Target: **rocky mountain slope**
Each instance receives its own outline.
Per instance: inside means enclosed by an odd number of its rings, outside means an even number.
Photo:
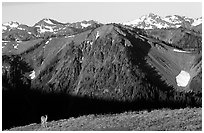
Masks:
[[[172,36],[162,36],[161,31],[149,31],[119,24],[108,24],[104,25],[96,23],[93,21],[82,21],[81,23],[65,24],[49,19],[44,19],[34,26],[35,32],[32,39],[23,40],[19,38],[22,34],[11,34],[7,40],[3,38],[2,56],[3,102],[3,128],[7,128],[13,126],[28,124],[37,121],[41,115],[48,114],[51,120],[64,119],[73,116],[79,116],[84,114],[99,113],[120,112],[128,110],[135,110],[160,108],[169,107],[167,108],[194,107],[200,107],[202,99],[201,95],[202,91],[202,74],[202,62],[201,33],[193,32],[182,32],[178,30],[177,34],[181,35],[179,39]],[[58,31],[63,31],[62,25],[66,26],[66,33]],[[13,28],[18,31],[18,26]],[[168,43],[171,38],[173,43]],[[180,41],[181,46],[176,46]],[[14,39],[10,40],[11,35]],[[164,34],[168,34],[167,30]],[[186,48],[194,48],[192,50]],[[188,44],[189,41],[193,43]],[[155,32],[159,34],[153,34]]]
[[[180,28],[173,29],[175,28],[167,29],[157,29],[147,30],[147,34],[152,37],[160,40],[163,41],[169,45],[175,47],[179,48],[179,49],[195,51],[200,50],[202,49],[202,45],[201,41],[202,37],[201,36],[203,35],[198,32],[181,27]]]
[[[81,86],[84,78],[87,78],[93,82],[90,78],[97,77],[96,73],[98,73],[101,77],[103,65],[105,66],[109,64],[117,70],[120,65],[127,64],[123,69],[124,73],[120,73],[124,76],[122,77],[127,76],[127,81],[130,82],[129,78],[130,78],[132,73],[127,69],[131,69],[135,66],[140,67],[138,63],[143,60],[136,61],[137,57],[140,56],[144,59],[144,63],[154,67],[163,73],[169,68],[171,73],[168,75],[172,75],[172,72],[178,69],[170,84],[176,87],[174,80],[179,71],[186,69],[185,71],[194,70],[194,66],[199,67],[200,60],[201,56],[199,52],[201,51],[201,37],[196,35],[195,35],[181,45],[178,45],[184,49],[188,46],[186,42],[190,40],[195,44],[189,48],[194,48],[194,51],[181,51],[162,42],[157,40],[137,33],[137,31],[132,29],[127,29],[123,26],[117,25],[107,25],[75,35],[67,36],[58,38],[40,39],[34,41],[25,42],[19,42],[11,44],[10,42],[6,42],[3,49],[3,54],[7,55],[10,54],[19,54],[33,69],[34,74],[35,72],[35,77],[33,81],[34,82],[44,88],[48,85],[54,83],[53,86],[55,86],[59,89],[58,85],[59,79],[62,83],[57,74],[61,74],[64,70],[71,74],[66,76],[75,76],[73,77],[60,77],[63,79],[67,79],[73,78],[74,81],[69,82],[75,82],[73,87],[77,93]],[[76,64],[75,68],[67,71],[67,68],[63,68],[64,66],[68,67],[70,63],[70,65]],[[161,60],[165,63],[161,67],[165,70],[161,71],[161,68],[157,68],[156,64],[162,64]],[[55,74],[50,75],[51,74],[47,69],[51,69],[55,69]],[[173,44],[178,44],[178,41],[174,38],[175,39],[169,38],[176,42],[171,43]],[[91,67],[88,77],[84,76],[90,68]],[[47,78],[42,78],[44,79],[46,84],[40,83],[43,81],[41,78],[46,76]],[[178,64],[179,62],[182,63],[178,66],[171,66],[171,64]],[[113,82],[117,83],[118,78],[116,76],[113,81]],[[186,58],[184,64],[180,61]],[[186,59],[189,59],[189,64],[186,64]],[[73,52],[69,53],[69,49],[73,49]],[[121,49],[123,54],[119,55]],[[136,51],[143,52],[136,54]],[[128,56],[132,56],[135,58],[132,59]],[[116,74],[113,70],[113,75],[109,75],[112,76]],[[104,87],[103,84],[102,86],[98,86],[98,88]],[[38,78],[42,80],[38,83]],[[199,74],[199,69],[195,68],[198,72]],[[117,85],[120,86],[120,80]],[[78,82],[76,79],[79,77]],[[183,36],[180,38],[184,38]],[[198,62],[194,61],[198,60]],[[47,76],[47,74],[51,76]],[[127,55],[132,54],[134,55]]]

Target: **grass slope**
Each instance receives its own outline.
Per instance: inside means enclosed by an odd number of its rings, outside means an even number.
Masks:
[[[145,111],[135,112],[126,112],[118,114],[93,115],[83,116],[76,118],[71,118],[62,120],[48,122],[47,125],[49,127],[45,128],[41,127],[41,125],[36,123],[22,127],[18,127],[10,129],[12,131],[26,131],[30,130],[39,131],[48,131],[52,130],[57,131],[63,131],[67,130],[72,131],[80,130],[83,131],[87,130],[108,131],[122,131],[137,130],[142,131],[146,130],[147,131],[158,130],[179,131],[183,130],[188,131],[197,130],[201,131],[202,129],[202,108],[185,108],[183,109],[177,109],[173,110],[167,109],[158,110],[154,110],[150,112]],[[48,121],[49,121],[49,117],[48,116]]]

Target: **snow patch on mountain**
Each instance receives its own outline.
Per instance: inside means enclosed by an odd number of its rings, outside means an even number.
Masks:
[[[68,38],[75,37],[75,35],[68,35],[70,36],[65,36],[65,38]]]
[[[161,28],[159,29],[163,28],[167,28],[169,26],[165,23],[166,24],[159,24],[155,23],[154,25],[158,28]]]
[[[15,28],[19,26],[19,23],[17,22],[8,22],[3,24],[4,26],[8,26],[12,28]]]
[[[194,26],[196,26],[202,23],[202,18],[198,18],[197,20],[196,18],[192,24]]]
[[[26,30],[20,27],[16,28],[20,30]]]
[[[146,29],[153,29],[153,27],[151,25],[145,28]],[[141,28],[143,28],[143,26],[138,27]]]
[[[48,44],[50,42],[48,41],[47,40],[45,44]]]
[[[165,21],[170,23],[174,23],[174,21],[176,18],[174,15],[172,16],[166,16],[164,19]]]
[[[7,30],[14,29],[12,28],[16,28],[20,25],[19,24],[18,22],[11,22],[13,21],[2,24],[2,32],[5,32]]]
[[[85,28],[91,25],[90,23],[84,24],[86,23],[81,23],[81,25],[84,29]]]
[[[97,31],[96,36],[95,40],[96,39],[101,35],[99,35],[99,31]]]
[[[187,86],[190,79],[190,74],[187,72],[182,70],[176,78],[177,85],[182,87],[186,87]]]
[[[164,18],[162,19],[165,20],[165,21],[170,23],[173,24],[177,24],[183,22],[177,17],[179,16],[174,15],[172,16],[167,16]]]
[[[51,38],[49,38],[48,41],[45,42],[45,46],[42,47],[45,48],[48,43],[53,39]]]
[[[165,20],[162,20],[160,16],[152,14],[151,12],[149,15],[145,15],[138,19],[125,23],[122,24],[133,26],[135,27],[136,26],[139,28],[149,29],[153,29],[154,27],[161,28],[165,28],[169,26],[167,24],[163,22]]]
[[[2,30],[7,30],[7,27],[2,25]]]
[[[54,31],[52,27],[50,26],[41,26],[37,25],[36,27],[37,27],[41,28],[37,30],[41,33],[48,32],[53,32]]]
[[[35,71],[34,70],[30,72],[32,73],[29,75],[31,79],[34,79],[35,77]]]

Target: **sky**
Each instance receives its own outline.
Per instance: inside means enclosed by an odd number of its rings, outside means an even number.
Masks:
[[[178,15],[190,17],[197,18],[202,16],[202,3],[200,2],[159,2],[100,2],[75,2],[77,3],[71,2],[2,2],[2,23],[4,23],[12,21],[16,21],[20,23],[25,24],[32,26],[39,21],[44,18],[50,18],[58,21],[64,23],[70,22],[74,22],[86,20],[95,20],[102,23],[111,23],[109,22],[121,23],[131,21],[139,18],[144,15],[151,13],[157,14],[158,15],[164,17],[168,15]]]

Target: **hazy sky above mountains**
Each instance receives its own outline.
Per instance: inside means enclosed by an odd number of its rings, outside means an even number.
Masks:
[[[103,23],[107,23],[112,22],[121,23],[133,20],[139,18],[143,15],[148,15],[146,14],[153,13],[159,15],[163,17],[169,15],[178,15],[190,17],[197,18],[202,16],[202,3],[196,2],[171,2],[173,3],[165,2],[151,2],[153,3],[147,2],[111,2],[113,3],[107,2],[100,3],[98,2],[94,3],[86,2],[82,3],[82,2],[75,3],[67,2],[35,2],[37,3],[31,2],[2,2],[2,23],[13,21],[16,21],[20,23],[25,24],[32,26],[39,21],[44,18],[51,18],[64,23],[71,22],[75,22],[85,20],[95,20]]]

